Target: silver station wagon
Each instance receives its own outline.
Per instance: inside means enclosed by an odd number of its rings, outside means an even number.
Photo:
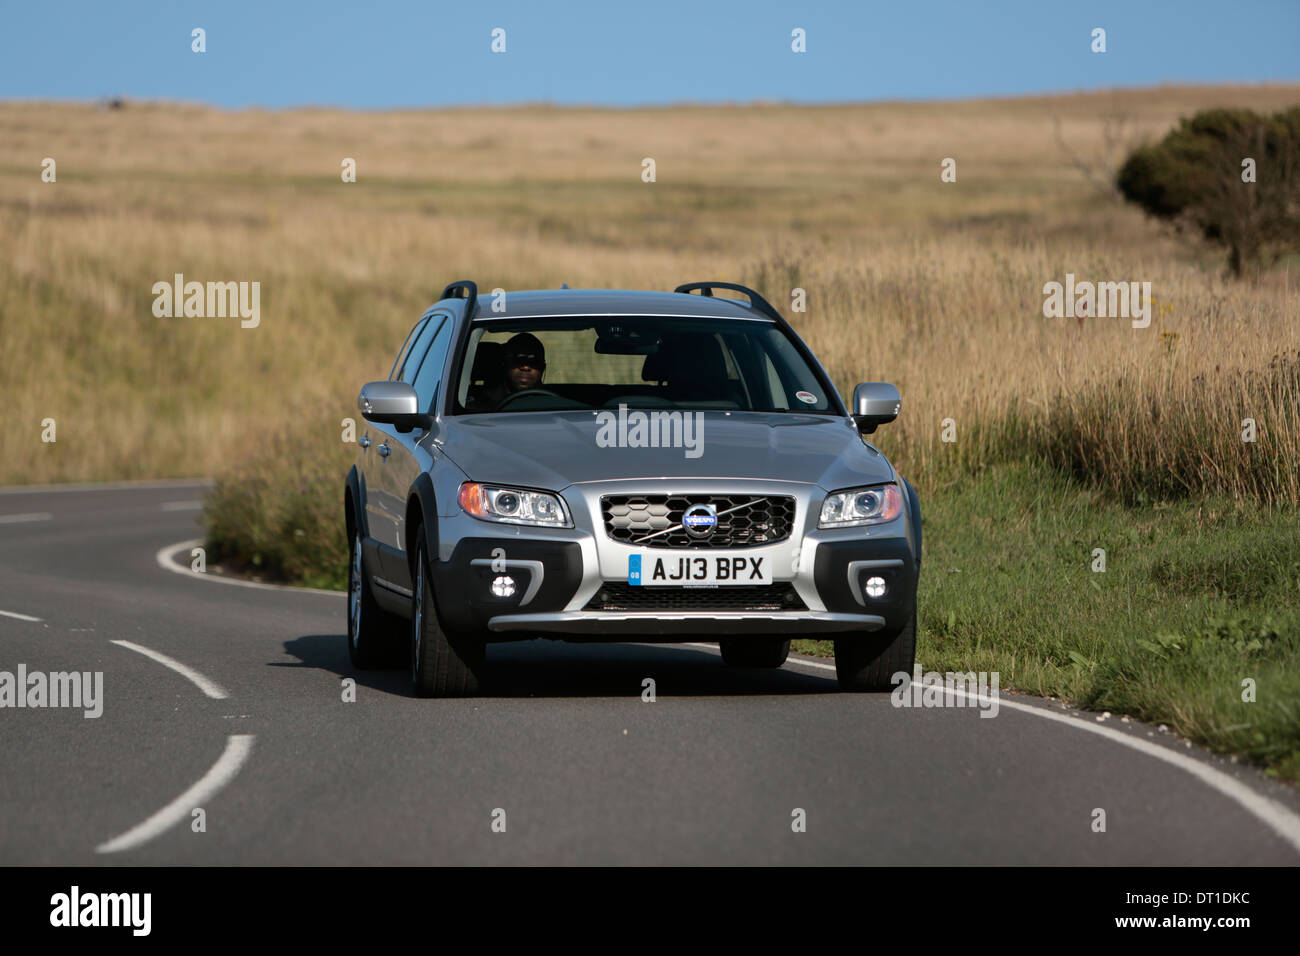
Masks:
[[[888,691],[893,673],[913,670],[921,544],[920,508],[915,490],[865,437],[900,413],[899,390],[886,383],[858,384],[849,410],[817,359],[776,309],[753,290],[727,282],[690,283],[669,292],[560,289],[479,295],[473,281],[451,283],[411,330],[386,379],[365,384],[357,402],[365,422],[343,500],[350,547],[348,651],[360,669],[406,661],[418,696],[456,696],[476,693],[484,676],[487,643],[540,638],[588,641],[717,642],[726,665],[776,668],[786,661],[792,637],[832,638],[839,685],[847,691]]]

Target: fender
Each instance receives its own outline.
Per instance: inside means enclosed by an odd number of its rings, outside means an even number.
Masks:
[[[416,578],[413,551],[417,525],[423,525],[426,537],[426,556],[431,572],[439,566],[438,527],[438,514],[435,492],[429,471],[423,471],[414,482],[408,495],[405,523],[405,539],[408,544],[407,560],[411,583]]]
[[[909,524],[914,531],[914,544],[916,565],[920,568],[922,556],[922,522],[921,509],[918,496],[915,489],[908,480],[899,476],[907,493],[909,513]]]
[[[365,510],[362,504],[363,500],[360,475],[354,464],[348,473],[345,485],[345,494],[350,496],[354,518],[358,525],[358,529],[363,540],[369,536],[367,520]]]

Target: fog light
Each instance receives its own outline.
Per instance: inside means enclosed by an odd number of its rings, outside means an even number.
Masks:
[[[879,598],[884,596],[887,590],[885,581],[882,577],[874,576],[867,579],[864,590],[867,596],[873,598]]]
[[[504,575],[495,578],[491,585],[491,591],[495,596],[504,598],[512,596],[516,590],[516,586],[512,577]]]

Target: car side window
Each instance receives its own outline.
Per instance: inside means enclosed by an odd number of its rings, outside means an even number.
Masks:
[[[398,373],[410,352],[413,344],[427,322],[426,318],[422,317],[414,326],[402,346],[390,372],[389,381],[398,381]]]
[[[396,381],[403,381],[410,386],[415,380],[416,369],[420,367],[420,359],[424,358],[424,352],[429,346],[429,340],[438,329],[438,323],[443,320],[441,316],[431,316],[420,331],[420,335],[415,337],[415,343],[402,361],[402,368],[399,369]]]
[[[398,380],[413,385],[416,375],[429,344],[443,321],[443,315],[432,315],[421,330],[403,362],[403,366],[398,375]]]
[[[452,323],[435,316],[433,322],[441,322],[426,352],[413,381],[421,411],[431,413],[443,372],[452,337],[451,332]]]

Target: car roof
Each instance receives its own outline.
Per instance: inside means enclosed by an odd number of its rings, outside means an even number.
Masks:
[[[561,289],[547,290],[508,291],[504,296],[504,309],[493,308],[496,297],[488,291],[479,297],[473,318],[477,320],[492,320],[528,317],[580,315],[644,315],[687,316],[756,319],[771,322],[771,318],[740,300],[684,293],[644,290]]]

